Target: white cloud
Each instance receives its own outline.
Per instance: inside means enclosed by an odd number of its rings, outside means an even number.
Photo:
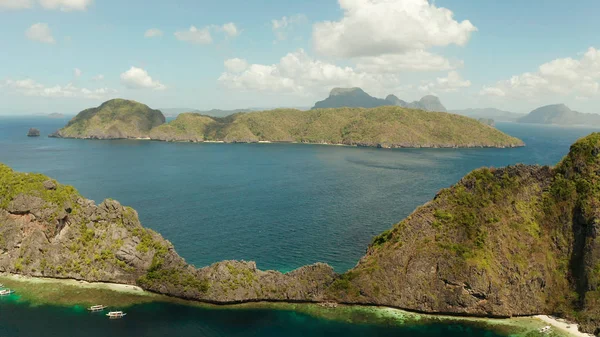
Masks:
[[[508,97],[519,99],[525,98],[535,100],[541,99],[545,97],[567,96],[586,97],[597,96],[600,92],[600,50],[590,47],[579,59],[569,58],[560,58],[541,65],[536,72],[528,72],[518,75],[513,76],[509,79],[497,82],[494,86],[485,86],[480,92],[480,95]]]
[[[33,4],[33,0],[0,0],[0,9],[24,9],[31,8]]]
[[[188,42],[196,44],[208,44],[212,43],[212,37],[208,26],[202,29],[199,29],[192,25],[189,30],[183,31],[178,31],[174,33],[176,38],[181,41]]]
[[[103,99],[108,96],[116,94],[116,90],[108,88],[99,88],[95,89],[79,88],[70,83],[64,86],[59,85],[47,86],[39,83],[32,79],[14,80],[8,80],[5,81],[3,86],[16,93],[28,96],[55,98],[76,98],[99,99]]]
[[[468,20],[458,22],[453,17],[453,13],[449,9],[437,7],[427,0],[338,0],[340,6],[344,12],[344,17],[338,21],[326,21],[315,24],[313,28],[313,38],[315,50],[324,55],[343,57],[378,56],[385,54],[400,54],[416,50],[422,50],[436,46],[446,46],[452,44],[462,46],[468,43],[471,33],[478,29]]]
[[[302,95],[321,93],[337,86],[347,87],[360,86],[372,92],[379,92],[383,89],[390,90],[399,85],[397,76],[388,74],[371,74],[356,71],[350,67],[342,67],[329,63],[314,59],[307,55],[304,50],[301,49],[295,52],[289,53],[281,59],[279,63],[270,65],[254,64],[245,64],[245,69],[241,70],[245,60],[233,59],[225,61],[226,71],[219,77],[219,81],[227,87],[241,90],[292,93]]]
[[[224,62],[225,67],[227,71],[234,73],[239,73],[247,69],[248,67],[248,63],[246,60],[238,58],[232,58],[234,59],[229,59]]]
[[[468,80],[464,80],[461,76],[457,71],[452,71],[448,73],[447,77],[438,77],[435,81],[429,82],[419,87],[420,91],[434,93],[438,91],[445,92],[455,92],[460,89],[467,88],[471,86],[471,82]]]
[[[156,80],[153,80],[146,70],[132,66],[129,70],[121,74],[120,76],[122,84],[131,89],[142,89],[165,90],[166,86]]]
[[[368,72],[377,73],[396,73],[404,71],[441,71],[454,69],[462,65],[462,62],[456,62],[452,63],[447,59],[439,55],[433,54],[423,50],[416,50],[400,54],[394,55],[392,54],[376,56],[361,57],[357,58],[357,69]]]
[[[227,36],[232,37],[237,37],[241,33],[240,31],[234,23],[230,22],[225,24],[221,27],[220,28]]]
[[[302,14],[298,14],[289,17],[284,15],[280,20],[275,19],[271,21],[272,30],[275,35],[277,40],[280,41],[286,40],[289,34],[295,26],[308,22],[306,16]]]
[[[39,0],[42,7],[46,9],[51,9],[55,10],[58,9],[62,11],[85,11],[93,2],[93,0]]]
[[[97,75],[93,77],[92,76],[92,81],[100,81],[104,80],[104,76],[103,74],[99,74]]]
[[[82,71],[78,68],[74,68],[74,76],[76,77],[80,77],[82,75]]]
[[[42,43],[53,44],[55,43],[55,40],[48,25],[45,23],[38,23],[34,24],[26,30],[25,34],[28,39]]]
[[[149,29],[145,32],[144,37],[148,38],[159,37],[163,36],[163,32],[159,29],[155,28],[150,28],[152,29]]]

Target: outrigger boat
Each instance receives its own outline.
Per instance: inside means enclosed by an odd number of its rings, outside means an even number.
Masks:
[[[111,319],[115,319],[124,317],[127,314],[121,311],[113,311],[115,312],[110,312],[105,315]]]
[[[4,290],[0,290],[0,296],[4,296],[9,295],[14,293],[16,291],[9,289],[2,289]]]
[[[95,305],[88,308],[87,309],[88,311],[95,312],[102,311],[107,308],[106,306],[102,305]]]

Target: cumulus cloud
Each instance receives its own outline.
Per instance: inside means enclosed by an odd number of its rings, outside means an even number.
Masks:
[[[80,77],[82,75],[82,71],[78,68],[74,68],[74,76],[76,77]]]
[[[27,38],[33,41],[50,44],[54,44],[55,40],[48,25],[45,23],[38,23],[34,24],[26,30],[25,34]]]
[[[150,28],[152,29],[149,29],[145,32],[144,37],[148,38],[159,37],[163,36],[163,32],[159,29],[155,28]]]
[[[218,25],[210,25],[200,29],[192,25],[188,30],[176,31],[174,34],[178,40],[195,44],[209,44],[213,42],[212,33],[223,33],[226,37],[233,38],[237,37],[241,34],[241,30],[233,23],[231,22],[220,26]]]
[[[121,74],[120,76],[122,84],[131,89],[142,89],[165,90],[166,86],[151,77],[146,70],[132,66],[129,70]]]
[[[340,6],[344,13],[343,18],[338,21],[326,21],[315,24],[313,28],[313,35],[314,47],[319,53],[330,56],[343,57],[377,56],[385,54],[402,54],[410,51],[421,50],[436,46],[446,46],[452,44],[462,46],[467,43],[472,33],[478,29],[470,21],[466,20],[459,22],[453,18],[453,12],[445,8],[438,7],[426,0],[338,0]]]
[[[534,72],[528,72],[518,75],[513,76],[509,79],[497,82],[494,86],[485,86],[480,92],[481,95],[490,96],[510,97],[520,99],[524,98],[533,99],[537,99],[548,96],[576,96],[580,98],[584,98],[598,95],[600,92],[600,50],[590,47],[578,60],[570,57],[566,58],[560,58],[543,64]]]
[[[11,9],[9,10],[24,9],[30,8],[34,5],[32,0],[0,0],[0,10],[3,9]]]
[[[226,71],[219,77],[219,81],[227,87],[242,90],[250,90],[289,93],[304,95],[320,93],[329,88],[339,86],[361,86],[375,92],[383,88],[392,88],[399,85],[397,76],[389,74],[371,74],[357,71],[350,67],[342,67],[329,63],[311,58],[303,49],[285,55],[277,64],[266,65],[258,64],[247,64],[245,60],[233,59],[225,61]]]
[[[393,55],[393,54],[363,57],[357,58],[357,69],[368,72],[379,73],[383,73],[409,71],[442,71],[454,69],[462,65],[462,62],[451,62],[447,59],[439,55],[433,54],[423,50],[416,50],[401,54]]]
[[[97,75],[93,77],[92,76],[92,81],[100,81],[104,80],[104,76],[103,74],[99,74]]]
[[[192,25],[188,30],[182,31],[178,31],[174,33],[175,36],[178,40],[195,44],[209,44],[213,42],[212,37],[210,32],[209,27],[204,27],[206,28],[199,29]]]
[[[71,82],[63,86],[59,85],[49,86],[44,85],[32,79],[12,80],[10,79],[5,81],[3,86],[9,90],[22,95],[39,97],[56,98],[76,98],[99,99],[103,99],[108,96],[116,94],[116,90],[108,88],[99,88],[95,89],[81,88],[74,86]]]
[[[229,59],[224,62],[225,67],[227,71],[234,73],[239,73],[247,69],[248,67],[248,63],[246,60],[238,58],[232,58],[234,59]]]
[[[47,9],[66,11],[85,11],[93,2],[93,0],[39,0],[41,6]]]
[[[306,23],[308,18],[302,14],[298,14],[291,16],[284,16],[280,19],[275,19],[271,21],[272,30],[276,37],[276,40],[281,41],[286,40],[289,34],[295,26]]]
[[[471,86],[471,82],[468,80],[464,80],[460,74],[456,71],[452,71],[448,73],[447,77],[439,77],[434,81],[429,82],[419,87],[420,91],[434,93],[438,91],[445,92],[455,92],[460,89],[467,88]]]

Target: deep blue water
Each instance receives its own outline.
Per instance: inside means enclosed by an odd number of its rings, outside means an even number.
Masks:
[[[439,189],[450,186],[471,170],[483,166],[502,166],[519,163],[536,164],[554,164],[566,154],[571,143],[595,130],[512,124],[499,124],[498,128],[525,141],[528,147],[513,149],[413,149],[391,150],[310,145],[270,144],[197,144],[138,141],[98,141],[51,139],[44,136],[65,124],[66,120],[0,117],[0,161],[20,171],[41,172],[76,187],[84,196],[99,201],[111,197],[137,209],[143,224],[160,232],[175,245],[178,251],[187,261],[199,266],[225,259],[257,260],[259,268],[287,271],[308,263],[320,261],[333,265],[340,272],[352,267],[364,252],[372,236],[390,227],[412,212],[416,207],[432,198]],[[319,319],[291,311],[271,310],[213,310],[167,304],[147,304],[128,309],[129,315],[123,321],[112,321],[69,308],[45,307],[30,307],[0,300],[0,336],[271,336],[478,336],[495,337],[494,333],[467,325],[437,324],[415,327],[380,324],[354,324]],[[44,137],[30,138],[25,136],[29,127],[39,127]]]
[[[581,128],[565,128],[504,123],[497,128],[526,141],[527,147],[514,149],[400,149],[396,150],[293,144],[206,144],[172,143],[126,140],[109,141],[54,139],[44,136],[66,124],[66,120],[0,117],[0,161],[20,171],[32,171],[44,173],[64,183],[73,185],[85,196],[98,202],[109,197],[136,208],[144,226],[155,229],[174,244],[177,250],[188,262],[201,266],[225,259],[255,260],[260,268],[286,271],[315,262],[327,262],[340,272],[352,268],[363,254],[371,238],[409,215],[415,208],[431,199],[439,189],[450,186],[471,170],[484,166],[502,166],[519,163],[553,165],[563,157],[576,139],[596,130]],[[28,138],[26,134],[29,127],[38,127],[44,137]]]

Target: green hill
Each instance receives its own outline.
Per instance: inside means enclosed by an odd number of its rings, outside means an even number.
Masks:
[[[308,111],[289,109],[280,109],[268,111],[235,114],[224,118],[215,118],[193,113],[184,113],[170,123],[157,127],[150,132],[150,137],[155,140],[174,141],[273,142],[292,142],[338,144],[392,148],[397,147],[509,147],[522,146],[523,142],[497,130],[466,117],[440,112],[430,112],[390,106],[369,109],[359,108],[315,109]]]
[[[165,123],[165,118],[159,110],[154,110],[143,104],[134,101],[121,99],[114,99],[106,102],[96,108],[86,109],[78,114],[63,128],[53,134],[54,137],[69,138],[117,139],[124,138],[142,138],[147,137],[149,131],[155,127]]]

